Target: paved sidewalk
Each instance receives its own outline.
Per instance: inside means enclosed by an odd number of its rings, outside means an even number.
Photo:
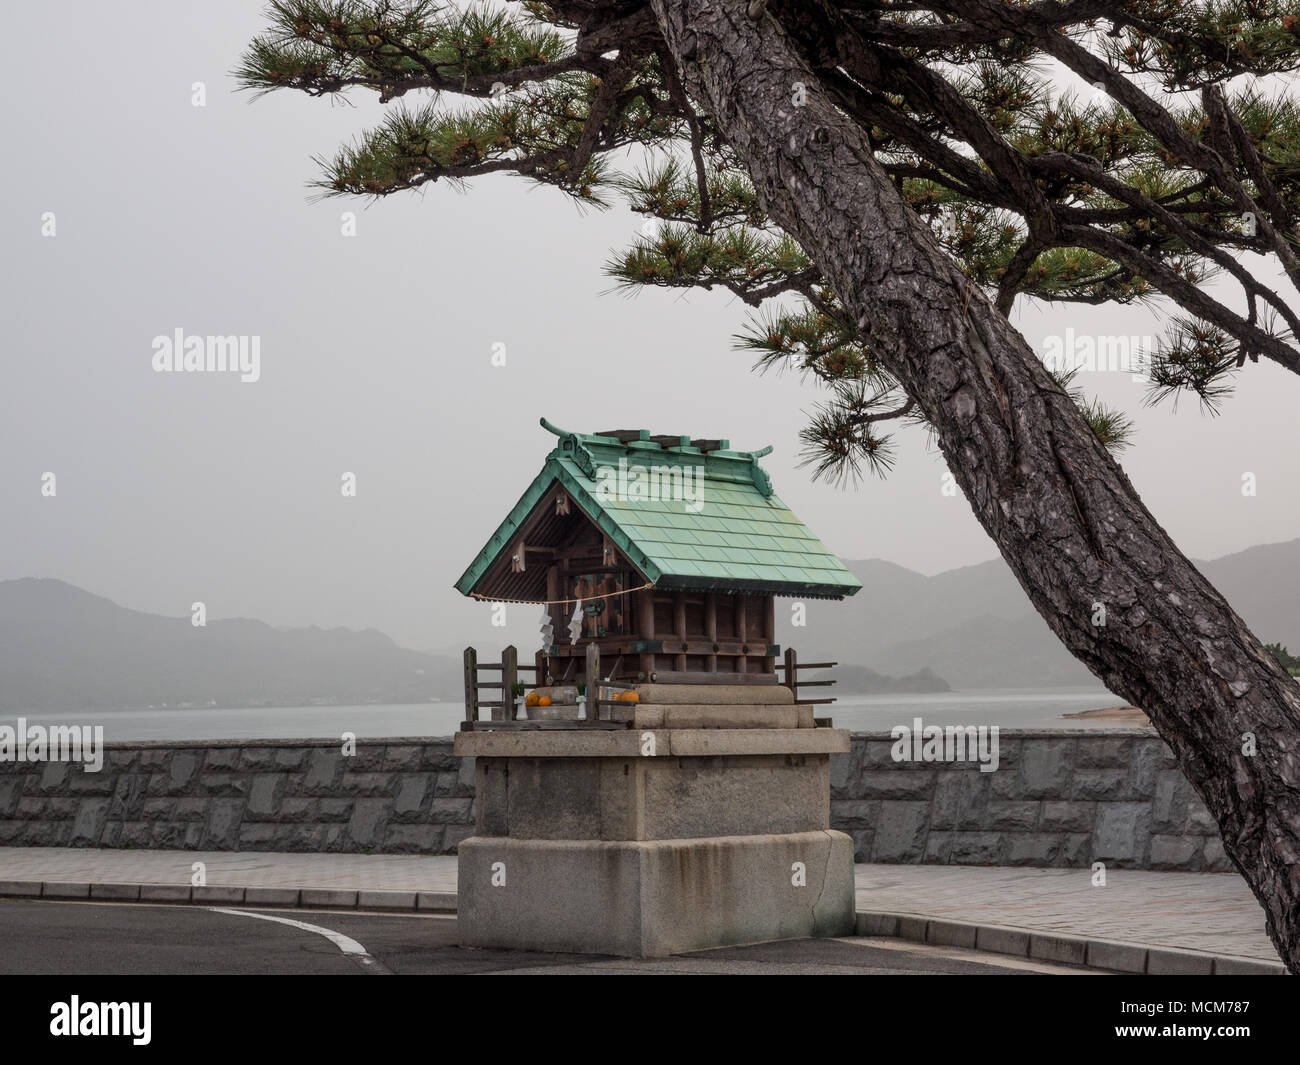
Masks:
[[[1090,870],[860,864],[855,868],[859,912],[919,915],[934,919],[1278,961],[1264,930],[1263,912],[1242,879],[1234,874],[1108,870],[1106,887],[1092,887]],[[203,862],[210,899],[219,901],[217,889],[318,890],[325,905],[331,893],[400,893],[430,898],[429,907],[447,906],[456,886],[456,857],[444,856],[294,853],[144,851],[68,848],[0,848],[0,896],[20,884],[60,885],[66,890],[45,892],[52,897],[121,897],[92,889],[94,885],[191,885],[193,862]],[[354,896],[350,905],[367,905],[366,899]],[[244,901],[257,902],[251,892]]]
[[[1234,873],[1182,873],[1108,869],[1105,887],[1092,887],[1090,869],[1044,869],[1012,867],[861,865],[855,867],[858,909],[922,915],[935,918],[1153,945],[1277,961],[1278,957],[1265,931],[1264,912],[1241,877]]]
[[[0,884],[7,881],[181,885],[191,883],[193,862],[204,862],[207,885],[216,887],[319,888],[350,890],[455,892],[457,859],[453,856],[335,854],[268,852],[216,852],[35,847],[27,848],[0,847]]]

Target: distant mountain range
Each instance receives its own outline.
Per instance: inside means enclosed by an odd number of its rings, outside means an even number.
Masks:
[[[806,604],[806,627],[791,626],[789,610],[777,610],[778,643],[794,647],[805,661],[835,660],[897,677],[928,667],[957,689],[997,687],[1041,687],[1096,683],[1096,679],[1063,648],[1036,612],[1002,559],[927,576],[883,560],[845,561],[863,584],[863,590],[842,602],[812,600]],[[1262,641],[1300,648],[1300,544],[1300,539],[1257,547],[1197,565]]]
[[[842,695],[892,693],[907,694],[948,692],[952,690],[948,683],[927,667],[905,676],[897,677],[884,675],[863,666],[841,665],[832,670],[809,673],[808,680],[835,679],[834,690],[824,695]],[[819,694],[811,690],[805,693],[801,691],[801,696],[815,697]]]
[[[28,579],[0,582],[0,713],[161,706],[266,706],[424,702],[435,696],[459,700],[462,694],[462,664],[459,660],[403,649],[379,631],[308,628],[279,630],[257,620],[209,620],[204,628],[192,627],[189,617],[165,617],[131,610],[56,579]]]
[[[29,578],[0,582],[0,714],[114,708],[396,703],[462,698],[462,662],[456,657],[404,649],[376,629],[280,629],[249,619],[212,620],[196,629],[187,617],[165,617],[132,610],[58,580]],[[808,601],[806,627],[793,628],[784,600],[777,606],[778,643],[796,648],[803,662],[837,660],[840,693],[1063,686],[1097,681],[1061,647],[1000,559],[928,577],[883,560],[845,562],[865,585],[848,601]],[[1300,652],[1300,541],[1261,546],[1198,565],[1264,642],[1280,642]]]

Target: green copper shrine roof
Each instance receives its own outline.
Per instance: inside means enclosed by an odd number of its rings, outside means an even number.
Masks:
[[[770,480],[757,461],[772,449],[751,452],[731,451],[728,441],[652,435],[643,429],[590,435],[562,431],[542,418],[541,425],[559,437],[559,445],[547,455],[543,468],[455,586],[461,593],[507,598],[513,593],[488,594],[478,586],[487,572],[518,541],[520,527],[557,484],[643,575],[658,588],[842,599],[859,591],[861,584],[772,491]],[[519,597],[538,602],[542,593]],[[647,491],[657,476],[660,489]]]

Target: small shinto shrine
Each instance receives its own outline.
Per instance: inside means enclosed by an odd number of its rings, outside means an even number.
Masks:
[[[829,828],[830,755],[848,751],[848,733],[814,716],[814,705],[831,699],[799,699],[800,682],[797,655],[776,645],[775,597],[839,599],[857,592],[861,584],[779,499],[758,461],[772,450],[734,451],[728,441],[620,430],[590,434],[567,432],[540,421],[558,440],[542,468],[455,586],[462,594],[537,610],[542,642],[531,664],[520,663],[512,646],[496,661],[481,661],[474,647],[465,651],[466,720],[454,742],[457,755],[475,758],[476,830],[459,845],[458,924],[465,945],[648,956],[770,939],[851,934],[854,920],[852,840]]]
[[[727,440],[654,435],[644,430],[621,430],[588,435],[562,432],[543,419],[542,425],[561,439],[542,469],[455,586],[464,594],[487,600],[540,604],[542,632],[549,635],[532,665],[515,666],[534,675],[527,688],[555,688],[550,705],[564,705],[568,686],[590,686],[585,667],[589,649],[597,649],[601,680],[612,685],[642,683],[776,684],[781,649],[775,642],[775,597],[839,599],[857,592],[861,584],[775,495],[759,459],[771,451],[733,451]],[[473,722],[477,708],[496,702],[492,718],[512,720],[514,677],[501,700],[479,699],[478,667],[477,654],[466,653],[466,704]],[[783,660],[788,685],[797,686],[797,659],[791,654]]]

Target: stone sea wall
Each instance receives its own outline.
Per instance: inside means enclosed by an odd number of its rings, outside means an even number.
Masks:
[[[473,771],[453,755],[450,738],[356,741],[355,754],[343,755],[340,740],[320,740],[109,744],[101,771],[88,772],[78,763],[0,762],[0,845],[355,852],[449,853],[472,832]]]
[[[1113,867],[1195,871],[1231,870],[1216,824],[1179,769],[1169,747],[1149,729],[1001,731],[997,771],[981,772],[977,763],[894,762],[888,734],[855,734],[850,754],[831,759],[831,823],[854,838],[856,860],[863,862],[1087,867],[1099,861]]]
[[[77,763],[0,762],[0,846],[71,846],[211,850],[454,853],[459,841],[473,834],[473,767],[453,755],[449,737],[357,741],[354,755],[344,755],[337,740],[109,744],[102,769],[93,774]],[[887,734],[855,734],[850,753],[831,757],[831,825],[853,836],[856,860],[873,862],[1086,867],[1099,860],[1116,867],[1201,871],[1229,869],[1216,826],[1178,769],[1166,745],[1147,729],[1110,729],[1091,731],[1002,731],[997,772],[980,773],[978,763],[895,762]]]

